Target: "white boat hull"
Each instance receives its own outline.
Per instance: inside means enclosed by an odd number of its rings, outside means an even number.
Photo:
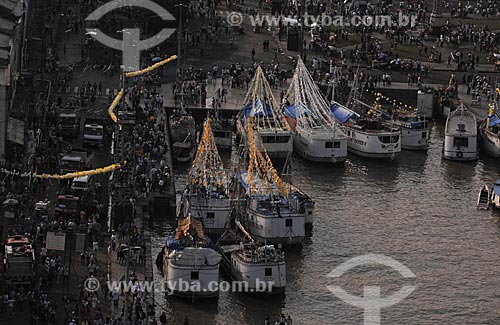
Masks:
[[[202,220],[205,232],[223,232],[231,212],[230,198],[214,198],[206,199],[192,196],[190,199],[191,204],[190,205],[191,217]]]
[[[461,161],[472,161],[478,159],[477,136],[466,136],[468,144],[467,146],[454,146],[453,144],[455,136],[451,135],[445,135],[445,141],[444,145],[443,158],[450,160]]]
[[[429,146],[429,129],[418,129],[402,128],[401,133],[402,131],[402,136],[401,145],[403,150],[428,150]]]
[[[190,265],[183,264],[179,264],[177,260],[173,257],[166,256],[164,259],[164,279],[166,284],[166,288],[175,296],[194,299],[218,297],[219,293],[218,282],[219,284],[219,263],[212,265],[203,262],[201,263],[194,263]],[[199,250],[210,250],[207,248],[196,248]]]
[[[345,161],[347,157],[347,139],[344,137],[326,137],[322,134],[304,133],[299,129],[293,133],[293,139],[294,149],[297,151],[298,155],[308,160],[316,162],[329,162],[336,163]]]
[[[263,214],[251,209],[247,209],[247,223],[249,231],[253,238],[261,243],[274,244],[298,244],[302,243],[305,237],[305,217],[301,214],[288,214],[282,213],[281,218],[276,214]]]
[[[286,284],[286,268],[285,261],[257,263],[246,263],[236,256],[238,252],[233,252],[231,255],[231,272],[234,279],[245,283],[250,293],[279,293],[284,291]]]
[[[492,133],[493,132],[488,131],[483,128],[480,128],[480,133],[481,147],[490,155],[497,158],[500,157],[500,135]]]
[[[355,154],[362,157],[371,158],[386,158],[393,159],[399,155],[401,151],[401,133],[390,132],[386,133],[372,134],[352,128],[347,127],[347,140],[348,152]],[[383,143],[380,139],[380,137],[390,137],[391,140],[387,143]]]

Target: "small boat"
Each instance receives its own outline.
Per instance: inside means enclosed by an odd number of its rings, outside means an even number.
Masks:
[[[483,185],[480,191],[478,196],[477,209],[482,210],[487,210],[489,209],[490,201],[490,192],[488,187],[485,183],[485,185]]]
[[[170,137],[172,145],[172,149],[173,157],[179,162],[189,162],[194,156],[196,149],[196,138],[195,140],[196,132],[194,118],[186,113],[182,113],[179,115],[173,115],[170,120]]]
[[[393,159],[401,154],[401,130],[397,128],[385,126],[379,119],[367,117],[362,118],[359,114],[334,101],[330,107],[331,112],[336,119],[345,126],[347,137],[347,141],[348,151],[359,156],[369,158],[386,158]]]
[[[481,124],[479,128],[479,135],[482,149],[483,149],[490,155],[497,158],[500,157],[500,117],[497,112],[495,112],[493,104],[490,104],[489,112],[487,117]]]
[[[460,108],[450,113],[446,122],[445,131],[445,138],[443,152],[443,158],[451,160],[466,161],[476,160],[478,158],[477,135],[477,127],[475,115],[470,111],[461,103]]]
[[[491,202],[495,208],[496,208],[500,209],[500,180],[496,180],[498,181],[495,181],[493,189],[491,196]]]
[[[242,240],[239,245],[234,245],[222,247],[224,255],[230,254],[230,258],[226,259],[226,264],[228,264],[233,280],[243,283],[246,292],[253,293],[263,293],[267,294],[282,293],[286,285],[286,264],[283,251],[273,245],[262,245],[258,244],[237,220],[236,224],[248,240]]]

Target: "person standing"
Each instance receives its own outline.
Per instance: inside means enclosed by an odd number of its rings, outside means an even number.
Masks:
[[[252,57],[252,60],[254,63],[255,59],[255,49],[253,48],[251,53]]]

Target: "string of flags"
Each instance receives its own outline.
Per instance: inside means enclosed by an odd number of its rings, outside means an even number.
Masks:
[[[0,168],[0,173],[8,175],[23,177],[32,177],[42,179],[52,179],[61,180],[72,179],[85,176],[97,175],[107,173],[115,170],[121,168],[127,164],[127,161],[123,161],[122,163],[116,163],[103,167],[90,170],[74,172],[70,173],[62,174],[49,174],[45,173],[43,174],[39,174],[35,172],[26,172],[22,173],[18,171],[14,170],[9,170],[4,168]]]
[[[174,55],[170,57],[144,69],[136,71],[128,72],[123,75],[126,77],[135,77],[144,74],[148,73],[166,64],[167,63],[177,59],[177,55]],[[108,114],[115,124],[118,120],[116,114],[114,113],[114,109],[118,104],[124,94],[123,89],[117,94],[117,95],[111,104],[108,109]]]

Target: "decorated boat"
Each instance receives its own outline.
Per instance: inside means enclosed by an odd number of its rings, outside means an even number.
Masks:
[[[334,120],[329,112],[329,107],[308,71],[302,60],[299,58],[292,82],[288,90],[283,112],[289,125],[293,132],[293,142],[296,153],[308,160],[320,162],[343,162],[347,157],[347,139],[340,125]]]
[[[224,170],[223,163],[219,154],[214,135],[211,128],[212,124],[212,120],[208,117],[204,124],[204,128],[198,148],[186,181],[187,186],[182,199],[188,206],[187,210],[191,217],[202,221],[204,229],[209,233],[221,233],[226,226],[231,210],[231,206],[228,187],[228,179]]]
[[[255,140],[259,150],[263,151],[264,149],[261,142],[265,147],[269,156],[277,158],[286,158],[293,150],[293,140],[290,129],[277,102],[260,66],[259,65],[251,82],[245,99],[243,108],[238,115],[236,125],[238,136],[244,139],[244,143],[248,145],[247,122],[248,118],[253,118],[256,130],[254,136],[259,137],[262,141]]]
[[[247,121],[247,130],[249,138],[248,155],[248,166],[247,171],[238,173],[237,179],[245,194],[245,202],[240,208],[239,213],[246,229],[248,229],[253,238],[262,243],[275,244],[279,243],[288,244],[298,244],[302,242],[305,236],[306,215],[310,212],[310,218],[314,217],[311,205],[307,211],[305,206],[309,201],[305,202],[302,195],[297,195],[289,185],[283,181],[275,169],[266,151],[265,146],[261,144],[264,151],[260,152],[255,140],[260,141],[260,137],[256,136],[256,127],[253,123],[253,118],[249,117]]]

